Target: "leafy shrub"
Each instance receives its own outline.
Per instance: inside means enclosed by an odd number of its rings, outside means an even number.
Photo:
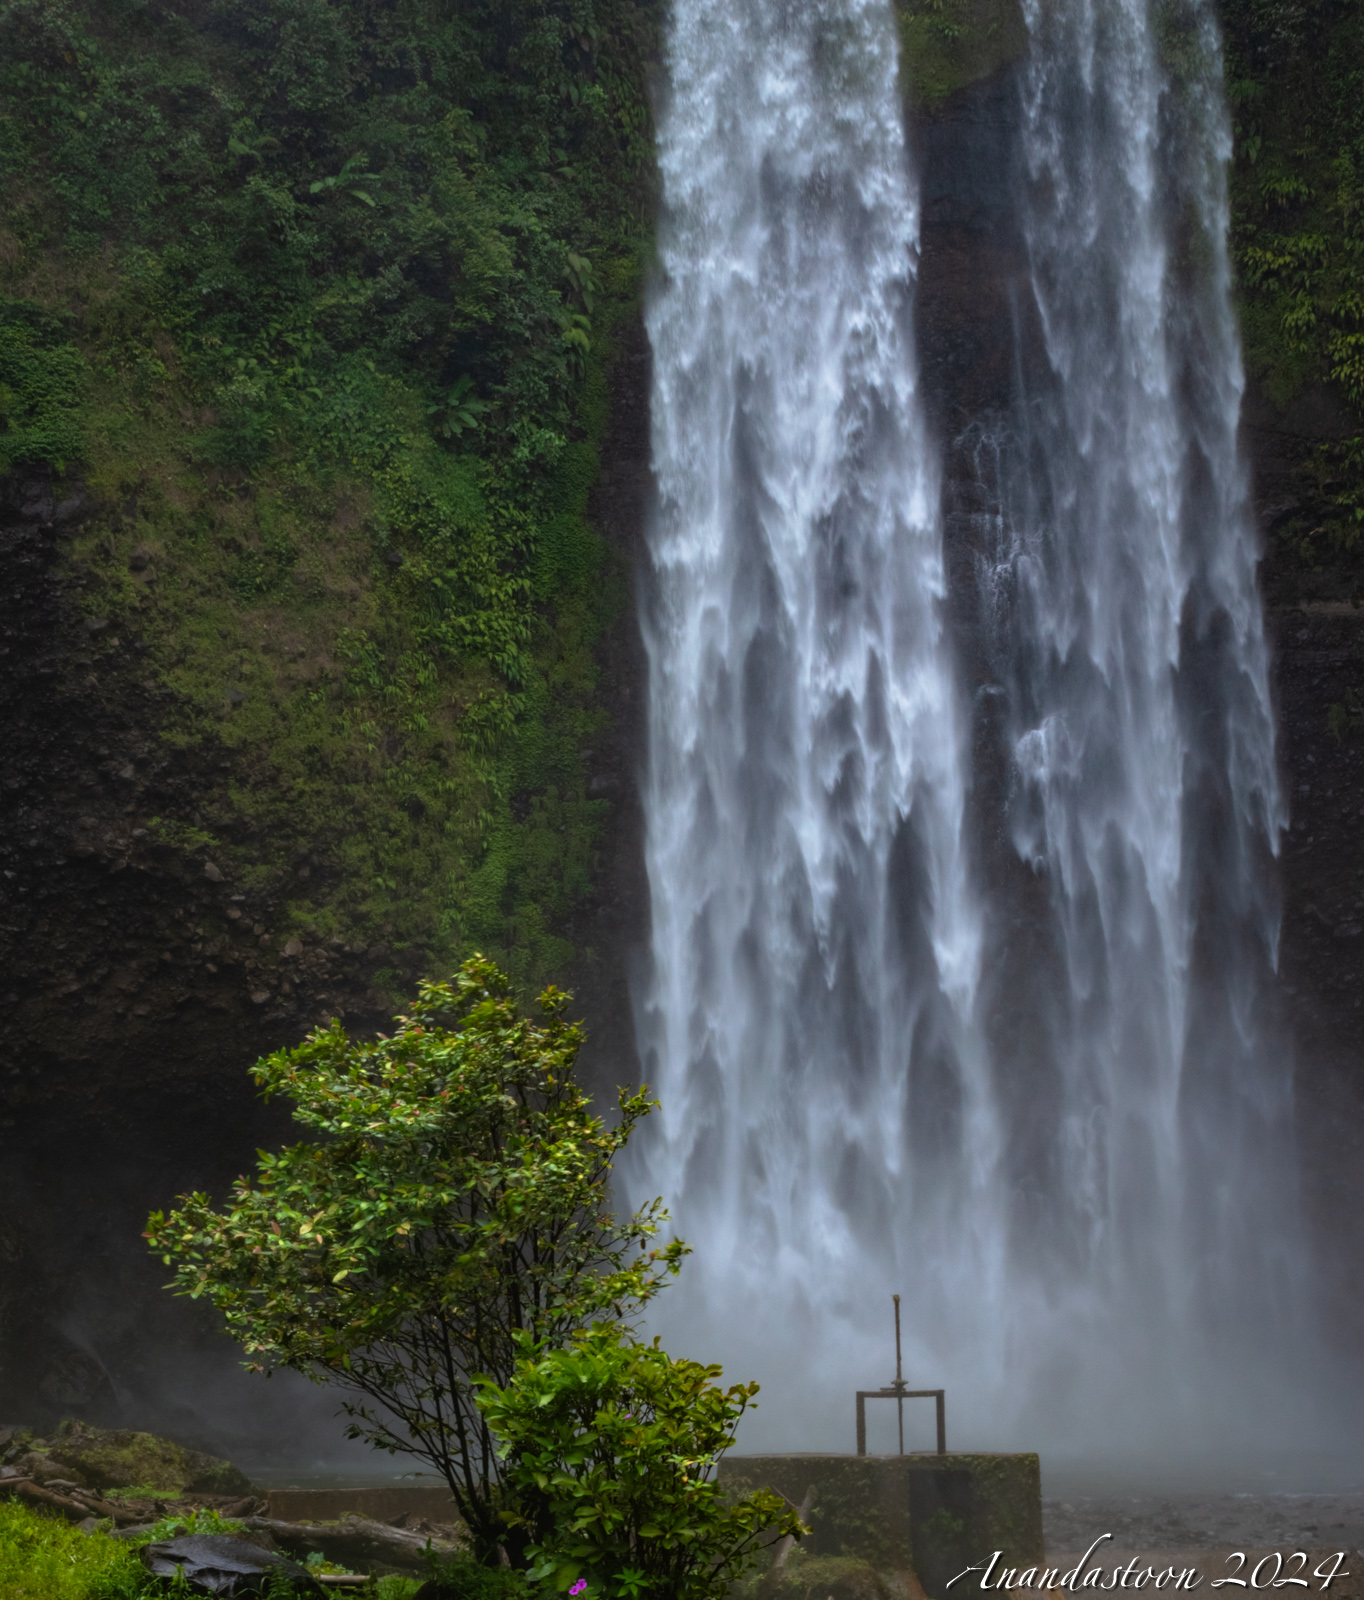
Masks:
[[[727,1502],[713,1476],[719,1457],[730,1447],[739,1420],[759,1388],[755,1382],[719,1388],[720,1367],[671,1357],[657,1345],[633,1343],[617,1325],[599,1324],[576,1335],[570,1348],[546,1348],[523,1336],[513,1381],[504,1387],[483,1379],[479,1404],[508,1461],[507,1482],[517,1493],[508,1517],[529,1532],[530,1577],[583,1600],[720,1600],[766,1545],[804,1530],[779,1494],[764,1489]]]
[[[1220,0],[1236,141],[1231,183],[1233,239],[1239,273],[1247,362],[1269,399],[1281,410],[1314,386],[1334,395],[1346,436],[1321,445],[1286,429],[1277,448],[1294,458],[1296,506],[1277,525],[1276,549],[1299,594],[1309,579],[1312,591],[1364,594],[1364,328],[1364,9],[1334,0]]]
[[[151,1216],[147,1239],[175,1270],[180,1293],[211,1298],[257,1366],[282,1365],[351,1391],[349,1435],[427,1460],[447,1479],[479,1557],[495,1559],[499,1544],[525,1542],[505,1521],[505,1477],[472,1387],[480,1375],[508,1381],[517,1362],[518,1335],[555,1344],[607,1310],[618,1316],[647,1301],[677,1269],[686,1246],[646,1247],[666,1217],[658,1201],[620,1222],[605,1210],[611,1161],[652,1106],[645,1091],[621,1094],[614,1128],[593,1116],[573,1074],[583,1032],[564,1018],[568,997],[551,987],[540,998],[541,1022],[519,1019],[507,978],[485,959],[473,958],[450,983],[425,983],[392,1037],[354,1042],[338,1022],[259,1062],[253,1074],[268,1094],[287,1094],[312,1140],[261,1158],[256,1185],[240,1178],[227,1210],[219,1212],[203,1194],[186,1197],[178,1211]]]
[[[427,1555],[431,1582],[437,1590],[436,1600],[528,1600],[530,1590],[524,1572],[516,1568],[485,1565],[464,1552],[444,1557],[431,1550]]]

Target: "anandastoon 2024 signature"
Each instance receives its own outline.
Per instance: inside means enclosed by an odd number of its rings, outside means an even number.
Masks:
[[[947,1589],[972,1573],[981,1572],[979,1588],[994,1591],[1036,1590],[1074,1593],[1084,1589],[1104,1590],[1145,1588],[1191,1590],[1203,1584],[1205,1575],[1195,1567],[1155,1569],[1134,1556],[1125,1567],[1106,1568],[1089,1564],[1095,1550],[1113,1535],[1104,1534],[1095,1539],[1080,1561],[1068,1571],[1042,1566],[1011,1568],[1001,1566],[1002,1550],[965,1569],[947,1582]],[[1232,1574],[1210,1580],[1209,1588],[1217,1589],[1229,1585],[1253,1589],[1276,1589],[1288,1586],[1312,1587],[1311,1580],[1316,1579],[1321,1590],[1327,1590],[1334,1579],[1351,1575],[1341,1569],[1347,1553],[1339,1550],[1322,1559],[1308,1576],[1309,1555],[1303,1551],[1267,1553],[1246,1573],[1247,1554],[1237,1551],[1224,1558],[1237,1564]]]

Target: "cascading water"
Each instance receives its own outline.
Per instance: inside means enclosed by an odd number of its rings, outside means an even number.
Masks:
[[[1030,6],[1019,198],[1032,271],[1019,299],[1025,376],[1016,415],[981,439],[1001,509],[975,529],[1007,777],[979,834],[1009,839],[1014,878],[971,866],[967,837],[968,748],[947,630],[936,458],[920,417],[911,333],[918,217],[903,135],[892,10],[884,0],[674,0],[661,131],[661,281],[648,314],[655,361],[652,425],[659,497],[643,621],[651,668],[646,852],[652,901],[652,968],[639,997],[645,1076],[663,1103],[629,1178],[635,1192],[664,1193],[696,1255],[655,1321],[672,1346],[761,1379],[776,1398],[749,1443],[849,1448],[852,1388],[887,1381],[887,1293],[906,1292],[909,1375],[953,1390],[953,1423],[981,1444],[1042,1443],[1140,1418],[1168,1427],[1258,1293],[1292,1299],[1290,1193],[1265,1175],[1286,1166],[1287,1074],[1263,1044],[1276,919],[1266,871],[1280,819],[1252,538],[1235,438],[1241,379],[1229,294],[1217,38],[1203,10],[1164,11],[1161,50],[1144,0]]]
[[[764,1313],[756,1326],[784,1329],[790,1354],[865,1297],[864,1263],[897,1259],[908,1226],[943,1239],[992,1164],[988,1086],[970,1020],[978,974],[979,926],[963,860],[963,759],[940,607],[944,592],[935,473],[918,410],[909,327],[918,224],[898,105],[892,14],[884,1],[680,0],[671,30],[671,95],[661,130],[663,283],[648,316],[656,367],[652,422],[660,505],[652,540],[654,590],[645,621],[651,660],[650,770],[646,802],[655,966],[644,1024],[647,1078],[662,1100],[643,1182],[666,1193],[701,1249],[682,1302],[693,1326]],[[963,1276],[993,1268],[965,1248],[951,1266]]]
[[[1018,405],[1001,439],[1000,512],[984,564],[987,631],[1004,696],[1012,767],[1005,821],[1014,850],[1035,872],[1025,949],[999,953],[991,985],[1010,1034],[992,1041],[1003,1114],[1010,1128],[1011,1276],[1031,1281],[1039,1320],[1062,1308],[1073,1336],[1054,1341],[1067,1369],[1050,1406],[1120,1408],[1124,1389],[1162,1432],[1181,1414],[1205,1430],[1214,1386],[1245,1396],[1303,1299],[1292,1183],[1290,1074],[1269,1008],[1278,922],[1270,867],[1282,822],[1253,531],[1236,437],[1243,380],[1230,296],[1224,168],[1231,142],[1221,105],[1219,45],[1209,5],[1024,0],[1032,47],[1023,70],[1020,215],[1030,266]]]

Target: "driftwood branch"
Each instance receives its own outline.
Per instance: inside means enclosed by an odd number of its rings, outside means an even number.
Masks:
[[[770,1569],[770,1573],[778,1573],[783,1568],[790,1551],[795,1545],[797,1536],[793,1534],[786,1534],[776,1543],[774,1558]],[[814,1485],[810,1485],[797,1512],[800,1522],[807,1527],[812,1511],[816,1490]],[[794,1504],[784,1494],[788,1504]]]

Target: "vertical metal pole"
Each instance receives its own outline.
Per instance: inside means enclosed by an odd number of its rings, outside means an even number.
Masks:
[[[895,1381],[897,1388],[902,1382],[901,1339],[900,1294],[893,1294],[896,1353],[896,1368]]]
[[[857,1392],[856,1399],[856,1452],[858,1456],[866,1456],[866,1427],[865,1396],[864,1392]]]
[[[945,1416],[945,1391],[939,1391],[936,1395],[937,1453],[941,1455],[946,1455]]]

